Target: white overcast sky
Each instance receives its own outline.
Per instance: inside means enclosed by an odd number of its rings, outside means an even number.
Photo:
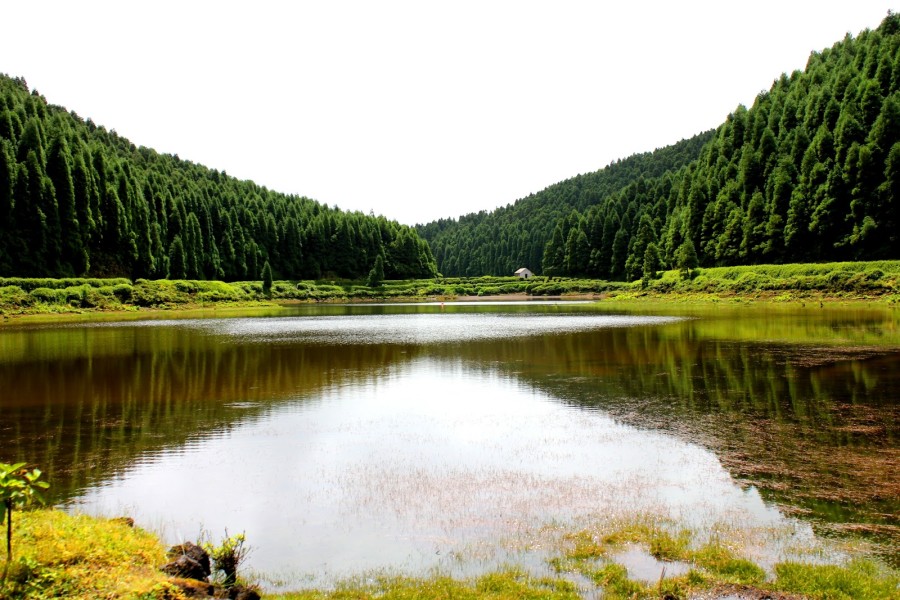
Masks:
[[[782,73],[804,68],[810,52],[828,47],[849,33],[877,27],[892,5],[884,0],[630,1],[423,0],[295,1],[32,1],[0,0],[0,72],[21,77],[51,101],[143,145],[253,181],[276,191],[307,196],[343,209],[373,212],[409,224],[496,208],[576,174],[597,170],[619,158],[665,146],[720,124],[739,103],[748,105]]]

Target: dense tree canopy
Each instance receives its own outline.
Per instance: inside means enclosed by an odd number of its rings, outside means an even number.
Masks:
[[[260,278],[266,263],[275,277],[293,279],[322,277],[365,278],[381,256],[385,277],[396,279],[434,276],[437,268],[429,246],[409,227],[378,217],[340,211],[304,197],[276,193],[249,181],[240,181],[221,172],[141,147],[62,108],[50,105],[22,80],[0,75],[0,276],[111,276],[239,280]]]
[[[866,260],[900,258],[900,17],[890,13],[877,30],[846,37],[831,48],[811,55],[805,70],[783,75],[768,90],[760,93],[750,109],[740,105],[717,130],[654,153],[632,157],[592,174],[575,177],[499,210],[420,226],[419,231],[432,245],[440,269],[447,274],[506,274],[523,265],[550,275],[583,275],[613,279],[638,279],[655,267],[682,268],[693,262],[703,266],[811,261]]]
[[[417,227],[419,233],[430,243],[441,272],[448,276],[510,275],[521,266],[540,271],[547,242],[556,234],[555,229],[558,220],[566,218],[573,211],[584,211],[633,181],[643,178],[654,178],[694,160],[713,132],[708,132],[665,148],[619,160],[597,172],[575,176],[492,212],[483,211],[466,215],[456,219],[444,219]]]

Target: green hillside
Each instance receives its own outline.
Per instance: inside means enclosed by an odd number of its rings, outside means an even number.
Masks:
[[[846,37],[831,48],[812,54],[805,70],[780,76],[768,91],[761,92],[750,109],[740,105],[716,131],[656,152],[621,161],[593,174],[573,178],[500,210],[420,226],[419,231],[430,243],[443,274],[508,273],[522,265],[549,275],[572,275],[631,280],[659,269],[697,261],[702,267],[767,263],[872,260],[900,257],[898,244],[900,169],[900,17],[890,14],[877,29]],[[634,165],[621,175],[617,171],[624,164]],[[652,172],[657,166],[665,166],[665,172]]]
[[[573,177],[492,212],[483,211],[466,215],[456,219],[444,219],[417,227],[419,234],[431,244],[440,272],[448,276],[508,275],[523,265],[539,272],[546,244],[550,238],[557,220],[575,211],[584,211],[603,200],[632,182],[653,179],[695,160],[704,144],[711,138],[712,132],[707,132],[668,147],[618,160],[602,170]]]
[[[276,277],[288,279],[315,278],[326,275],[349,278],[365,277],[381,254],[386,278],[431,277],[437,270],[429,247],[413,229],[383,218],[344,212],[303,197],[276,193],[249,181],[239,181],[225,173],[134,145],[123,137],[48,102],[36,91],[30,91],[24,79],[0,75],[0,276],[52,277],[83,276],[244,280],[261,278],[266,262]]]

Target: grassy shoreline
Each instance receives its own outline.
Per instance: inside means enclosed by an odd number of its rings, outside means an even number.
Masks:
[[[688,273],[673,271],[658,272],[655,277],[628,283],[586,279],[537,277],[525,280],[514,277],[441,278],[421,280],[387,281],[375,288],[358,281],[275,281],[269,289],[258,281],[238,282],[178,280],[72,279],[0,278],[0,316],[3,322],[18,316],[189,310],[209,310],[269,306],[298,302],[342,302],[486,300],[534,298],[590,299],[621,302],[725,302],[820,303],[869,301],[893,306],[900,304],[900,261],[750,266],[696,269]]]
[[[742,546],[726,536],[699,540],[689,531],[637,515],[627,520],[564,531],[542,574],[529,573],[515,566],[503,567],[469,578],[456,578],[439,572],[421,576],[363,574],[325,589],[305,589],[262,596],[279,600],[449,598],[497,599],[541,598],[572,599],[601,594],[603,598],[670,599],[739,597],[744,598],[900,599],[900,573],[877,561],[852,555],[842,561],[782,559],[767,569],[748,559]],[[139,598],[145,600],[179,600],[186,597],[178,582],[165,576],[158,568],[166,561],[164,545],[156,535],[131,526],[124,520],[68,514],[56,509],[42,509],[21,513],[14,529],[14,554],[7,582],[0,582],[0,600],[59,597],[78,598]],[[627,569],[617,558],[624,551],[637,552],[667,569],[671,575],[652,580],[630,577]],[[5,561],[5,547],[0,550],[0,561]]]

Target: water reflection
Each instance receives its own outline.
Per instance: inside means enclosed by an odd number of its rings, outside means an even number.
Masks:
[[[317,394],[318,402],[290,402],[257,419],[178,451],[177,456],[159,455],[132,468],[125,476],[79,497],[78,505],[94,513],[117,514],[126,511],[145,523],[165,519],[178,535],[195,535],[199,524],[211,531],[244,530],[258,545],[253,565],[270,573],[310,572],[310,581],[321,582],[322,575],[347,575],[361,570],[392,567],[420,572],[436,565],[457,573],[499,565],[520,553],[547,522],[565,522],[593,515],[648,513],[669,516],[700,530],[722,522],[764,527],[788,525],[777,510],[765,504],[755,491],[738,487],[711,452],[667,435],[633,428],[597,413],[572,409],[507,377],[471,370],[459,362],[421,358],[397,368],[382,379],[334,386]]]
[[[89,485],[99,482],[129,465],[135,458],[233,427],[239,421],[263,415],[284,399],[302,397],[348,380],[379,378],[391,364],[407,360],[414,349],[395,345],[361,347],[352,352],[338,352],[317,346],[248,344],[209,335],[189,327],[130,327],[2,332],[7,360],[0,362],[0,389],[4,392],[0,408],[0,427],[4,458],[38,463],[54,483],[50,491],[54,501],[61,501]]]
[[[415,568],[433,564],[460,568],[459,556],[494,561],[533,542],[528,533],[548,520],[637,509],[661,512],[702,527],[717,519],[760,525],[784,523],[784,511],[843,529],[863,527],[878,534],[888,549],[897,547],[900,474],[897,439],[900,357],[896,314],[888,311],[721,311],[680,319],[608,314],[593,305],[304,306],[258,318],[134,322],[0,330],[0,461],[28,460],[49,472],[55,501],[75,500],[91,510],[134,513],[173,536],[246,529],[256,548],[254,562],[268,570],[299,569],[323,573],[385,564]],[[172,500],[193,497],[188,507]],[[781,514],[763,501],[777,501]]]
[[[826,347],[697,338],[695,322],[682,322],[662,328],[605,331],[602,336],[583,332],[524,345],[498,340],[479,348],[465,347],[453,350],[480,365],[485,354],[495,356],[495,364],[539,388],[579,406],[596,408],[634,425],[671,431],[715,449],[735,475],[766,490],[772,497],[788,502],[796,512],[809,512],[831,522],[873,523],[875,531],[896,532],[900,502],[900,454],[896,445],[900,428],[900,353],[889,347]]]

